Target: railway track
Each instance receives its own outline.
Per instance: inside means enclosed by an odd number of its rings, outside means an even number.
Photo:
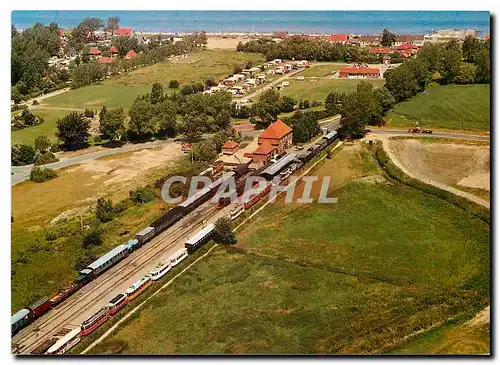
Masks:
[[[213,215],[216,206],[210,203],[201,206],[157,237],[89,283],[66,300],[17,334],[12,341],[13,345],[23,354],[29,353],[64,325],[79,325],[86,318],[105,304],[103,300],[114,290],[118,292],[117,285],[123,284],[137,274],[144,270],[145,266],[157,262],[164,251],[182,242],[184,238],[196,228]]]

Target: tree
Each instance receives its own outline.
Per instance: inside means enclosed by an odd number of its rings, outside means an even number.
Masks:
[[[191,84],[187,84],[183,86],[183,87],[180,91],[181,94],[184,95],[189,95],[194,93],[193,88]]]
[[[63,147],[67,148],[76,149],[81,148],[87,145],[90,134],[89,132],[90,126],[90,121],[81,114],[77,112],[71,112],[64,117],[59,119],[56,121],[57,129],[56,136],[62,141]]]
[[[83,63],[78,66],[73,70],[72,75],[72,81],[71,86],[74,88],[85,86],[97,81],[101,80],[106,74],[106,66],[99,63],[95,61],[90,61],[87,63]]]
[[[212,162],[217,157],[217,153],[214,145],[212,141],[205,140],[195,144],[192,147],[193,160],[197,161],[208,162]]]
[[[179,81],[177,80],[170,80],[169,83],[169,88],[173,89],[174,88],[179,88]]]
[[[105,26],[101,19],[94,17],[85,17],[83,21],[74,28],[71,33],[71,37],[69,41],[69,45],[74,48],[78,51],[82,49],[88,42],[92,42],[96,40],[95,31]]]
[[[477,68],[474,64],[470,63],[462,63],[460,66],[456,76],[455,75],[454,83],[461,84],[473,84],[476,80],[476,68]]]
[[[52,146],[51,142],[47,136],[43,135],[42,136],[38,136],[35,138],[34,145],[35,151],[42,153],[49,152]]]
[[[100,111],[99,114],[99,120],[103,120],[105,114],[107,110],[106,106],[103,106]]]
[[[468,35],[464,40],[462,46],[462,54],[465,61],[468,62],[475,63],[478,55],[479,53],[482,49],[483,48],[481,43],[479,39],[478,39],[472,35]]]
[[[108,17],[107,25],[106,29],[107,31],[112,33],[112,35],[114,35],[114,31],[119,28],[119,23],[120,19],[119,17],[111,16],[112,17]]]
[[[33,163],[36,155],[35,149],[29,145],[17,144],[12,146],[11,151],[11,162],[13,166],[19,166],[31,164]]]
[[[161,103],[164,99],[163,88],[161,84],[159,83],[155,83],[152,85],[152,89],[150,95],[150,100],[151,104],[156,104]]]
[[[292,112],[294,109],[296,102],[292,97],[286,96],[282,96],[281,112],[285,113]]]
[[[328,115],[334,115],[340,113],[342,106],[343,100],[345,99],[346,95],[343,93],[332,91],[327,96],[325,100],[325,110],[327,111]]]
[[[391,47],[395,42],[397,38],[395,34],[390,32],[386,29],[384,29],[382,33],[382,36],[381,45],[385,47]]]
[[[208,119],[206,114],[187,113],[183,118],[183,128],[186,139],[189,142],[195,142],[199,140],[204,131],[205,131]]]
[[[37,166],[33,167],[30,173],[30,180],[36,182],[40,183],[53,179],[57,177],[57,173],[51,169],[47,168],[43,169]]]
[[[114,141],[120,140],[122,136],[126,133],[125,121],[126,115],[122,108],[106,110],[102,119],[100,119],[100,124],[99,128],[100,132],[104,138]]]
[[[96,218],[102,222],[107,222],[112,220],[114,216],[115,213],[112,202],[110,199],[106,199],[102,197],[99,197],[97,201],[96,210]]]
[[[134,134],[141,138],[145,137],[150,136],[156,133],[158,129],[153,118],[153,110],[152,106],[149,101],[136,99],[133,104],[129,110],[130,121],[129,122],[129,131]]]
[[[95,227],[88,231],[85,235],[83,239],[82,246],[86,249],[92,246],[99,246],[103,243],[102,236],[102,231],[99,227]]]
[[[490,83],[491,75],[490,57],[490,53],[488,49],[484,49],[480,51],[476,58],[476,64],[477,68],[476,73],[476,82],[481,83]]]
[[[138,42],[137,38],[134,37],[124,36],[113,37],[112,44],[113,46],[117,47],[119,56],[124,57],[129,51],[133,49],[138,52]]]
[[[129,194],[131,201],[139,205],[145,204],[154,200],[156,196],[155,192],[153,188],[149,186],[143,186],[145,187],[140,187],[134,190],[129,191]]]
[[[441,72],[442,67],[442,63],[444,55],[444,49],[442,45],[438,43],[425,43],[417,55],[417,59],[424,61],[428,64],[428,69],[429,73]]]
[[[255,114],[265,123],[270,123],[277,120],[277,116],[278,116],[281,110],[280,96],[278,92],[274,90],[268,90],[262,94],[258,102],[251,107],[255,109]]]
[[[231,123],[231,116],[230,111],[226,109],[221,111],[215,116],[214,120],[214,124],[215,128],[212,128],[216,131],[219,131],[228,129]]]
[[[156,114],[153,118],[153,122],[158,128],[159,133],[163,136],[168,137],[172,137],[178,134],[177,115],[177,105],[173,101],[169,100],[165,100],[161,103],[155,105],[155,114]]]
[[[460,49],[460,45],[455,41],[450,41],[445,48],[445,55],[442,62],[442,82],[446,84],[452,83],[456,77],[459,71],[462,60],[462,54]]]
[[[236,236],[233,229],[233,224],[230,218],[224,217],[220,217],[215,223],[215,239],[217,243],[226,245],[235,243],[236,239]]]
[[[387,70],[384,75],[384,77],[386,80],[385,86],[393,96],[396,102],[400,102],[410,98],[415,95],[418,91],[419,87],[418,82],[414,74],[405,66],[406,62],[405,61],[402,65],[394,69]]]

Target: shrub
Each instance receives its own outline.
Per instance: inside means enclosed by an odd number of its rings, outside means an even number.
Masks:
[[[98,227],[94,228],[93,228],[86,233],[83,239],[83,248],[88,248],[92,246],[99,246],[103,243],[102,236],[102,230]]]
[[[11,162],[13,166],[21,166],[31,164],[34,162],[35,156],[35,150],[32,146],[20,144],[17,144],[11,147]]]
[[[95,111],[92,109],[90,109],[86,108],[84,112],[84,116],[88,118],[93,118],[95,115]]]
[[[111,200],[100,197],[97,201],[96,212],[96,218],[98,219],[102,222],[106,222],[111,221],[114,217],[115,211]]]
[[[129,194],[131,201],[137,204],[144,204],[150,202],[154,200],[156,196],[155,192],[153,188],[149,186],[144,186],[146,187],[140,187],[134,190],[129,191]]]
[[[36,99],[32,101],[32,105],[39,105],[39,103]]]
[[[53,179],[58,176],[54,170],[48,168],[42,169],[38,167],[33,167],[30,174],[30,180],[36,182],[40,183]]]
[[[175,88],[179,88],[179,84],[180,85],[178,80],[170,80],[169,83],[169,88],[173,89]]]
[[[53,153],[49,152],[44,152],[46,153],[42,153],[38,154],[34,162],[34,163],[36,166],[43,165],[51,163],[58,162],[59,160]]]

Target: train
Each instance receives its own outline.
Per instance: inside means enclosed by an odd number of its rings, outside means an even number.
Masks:
[[[282,181],[299,169],[335,141],[339,137],[335,130],[328,133],[316,144],[301,153],[294,152],[286,154],[281,154],[276,162],[264,166],[257,170],[250,170],[247,164],[239,165],[232,171],[226,173],[206,187],[176,206],[172,208],[136,234],[135,239],[130,240],[125,244],[121,244],[116,247],[80,271],[78,276],[71,285],[49,298],[44,298],[20,310],[11,316],[11,332],[12,336],[54,307],[61,303],[71,295],[136,250],[147,243],[214,196],[218,189],[228,178],[232,177],[236,179],[238,196],[242,196],[247,177],[257,175],[263,177],[269,182],[261,193],[252,197],[243,202],[243,207],[239,206],[231,214],[231,219],[236,219],[245,209],[249,209],[263,196],[267,195],[271,188],[271,181],[278,180]],[[90,333],[109,318],[113,309],[108,305],[82,324],[82,333]],[[214,228],[205,230],[204,234],[194,236],[195,242],[186,242],[185,247],[186,251],[185,256],[192,253],[213,234]],[[154,281],[153,277],[158,277],[159,273],[150,275],[148,282]],[[224,202],[219,202],[219,206],[228,205]],[[117,302],[119,298],[116,298],[116,306],[123,303]]]

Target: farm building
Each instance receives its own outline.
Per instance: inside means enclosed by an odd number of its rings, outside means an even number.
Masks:
[[[380,77],[380,71],[378,68],[362,67],[343,67],[345,68],[341,68],[338,72],[339,78],[376,78]]]

